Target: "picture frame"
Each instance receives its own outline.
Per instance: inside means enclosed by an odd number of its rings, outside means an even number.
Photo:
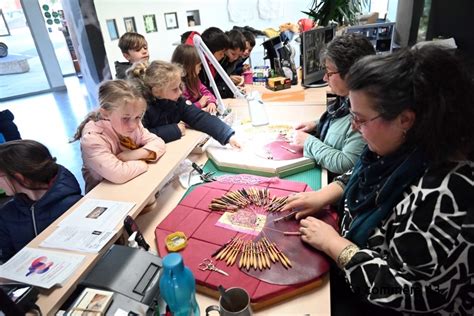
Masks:
[[[156,14],[151,14],[149,15],[145,15],[143,16],[145,29],[146,33],[158,32],[157,25],[155,15]]]
[[[186,12],[188,27],[198,26],[201,25],[200,15],[199,10],[188,10]]]
[[[136,32],[136,26],[134,17],[124,17],[123,20],[124,20],[125,28],[126,32]]]
[[[166,26],[167,30],[174,29],[178,29],[179,27],[177,16],[177,13],[175,12],[169,12],[164,14]]]
[[[106,23],[109,34],[109,36],[111,40],[115,40],[119,39],[119,34],[117,28],[116,20],[114,19],[110,19],[106,20]]]

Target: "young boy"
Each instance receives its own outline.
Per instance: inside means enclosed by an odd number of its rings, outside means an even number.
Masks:
[[[220,63],[229,76],[235,69],[237,63],[244,53],[246,49],[246,39],[241,31],[235,30],[232,30],[225,33],[229,38],[230,42],[230,46],[225,52],[225,56]]]
[[[201,37],[204,43],[209,49],[219,63],[225,56],[225,53],[230,46],[230,41],[228,36],[220,29],[216,27],[210,27],[202,33]],[[210,80],[207,75],[203,67],[200,72],[199,77],[202,83],[209,89],[214,93],[210,84]],[[208,62],[213,77],[216,81],[217,86],[217,77],[219,77],[214,67]],[[224,97],[220,88],[219,89],[222,97]]]
[[[237,62],[235,69],[232,74],[235,75],[242,75],[242,73],[250,69],[250,65],[247,63],[245,63],[249,57],[252,51],[255,46],[256,42],[254,33],[253,33],[249,31],[243,31],[242,34],[244,35],[245,39],[246,47],[241,57]]]
[[[243,34],[238,30],[233,30],[226,32],[226,34],[229,38],[230,43],[230,47],[225,51],[225,56],[220,63],[223,68],[230,77],[230,78],[236,86],[243,83],[243,78],[238,75],[231,75],[234,71],[239,61],[243,54],[246,49],[246,40]],[[232,92],[222,78],[218,74],[216,77],[216,84],[220,93],[222,98],[230,98],[234,97]]]
[[[121,50],[123,55],[127,62],[123,62],[115,61],[116,79],[126,79],[126,73],[127,69],[131,67],[135,62],[144,61],[148,61],[149,58],[148,45],[143,35],[133,32],[127,32],[120,37],[118,45]]]

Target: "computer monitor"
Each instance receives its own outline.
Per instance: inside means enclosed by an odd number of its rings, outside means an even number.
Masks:
[[[335,26],[330,26],[326,27],[322,27],[303,32],[300,36],[301,40],[301,49],[300,62],[302,69],[302,77],[301,84],[305,87],[319,87],[327,85],[323,78],[325,74],[324,65],[320,65],[320,56],[321,52],[326,46],[335,36]]]

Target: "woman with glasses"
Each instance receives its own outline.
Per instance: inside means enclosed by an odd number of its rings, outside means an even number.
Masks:
[[[346,81],[347,73],[352,65],[363,56],[376,54],[373,46],[367,38],[358,34],[346,34],[334,38],[328,45],[326,50],[322,52],[321,63],[325,65],[326,73],[324,78],[335,97],[328,103],[327,110],[318,120],[301,123],[295,127],[294,143],[304,146],[304,156],[315,159],[317,164],[335,174],[341,174],[352,168],[359,157],[365,144],[360,134],[351,128],[351,122],[349,114],[350,104],[348,96],[349,92]]]
[[[299,193],[289,199],[286,210],[298,208],[297,219],[302,219],[300,229],[303,241],[331,257],[338,265],[331,273],[332,310],[337,315],[381,315],[423,313],[434,315],[474,315],[474,130],[471,125],[474,114],[473,83],[462,66],[450,52],[434,47],[425,47],[418,49],[401,51],[390,55],[364,57],[349,70],[347,82],[350,91],[352,127],[360,132],[367,145],[353,170],[317,192]],[[323,205],[339,202],[341,215],[340,232],[314,217]]]

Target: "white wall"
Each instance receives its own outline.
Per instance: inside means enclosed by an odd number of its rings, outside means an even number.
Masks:
[[[250,26],[256,29],[262,30],[269,27],[278,29],[280,24],[288,22],[296,23],[301,18],[307,17],[300,11],[307,11],[311,4],[312,0],[185,0],[94,0],[95,5],[103,36],[106,51],[112,73],[115,74],[114,60],[125,61],[118,46],[118,40],[111,41],[109,35],[106,24],[106,19],[116,19],[119,36],[125,32],[123,17],[134,16],[138,33],[144,35],[149,45],[150,60],[160,59],[169,61],[175,47],[171,44],[180,41],[180,35],[185,32],[191,30],[202,32],[208,27],[215,26],[225,31],[231,29],[234,25],[243,26]],[[270,4],[281,13],[279,17],[268,20],[264,20],[259,17],[258,5]],[[146,33],[144,28],[143,15],[155,14],[158,32]],[[187,10],[200,10],[201,26],[188,27],[186,14]],[[179,28],[171,30],[166,29],[164,14],[168,12],[177,12]],[[239,22],[233,22],[229,20],[228,3],[245,13]],[[256,48],[255,54],[251,56],[254,65],[263,63],[261,49]],[[270,10],[262,11],[268,14]]]

